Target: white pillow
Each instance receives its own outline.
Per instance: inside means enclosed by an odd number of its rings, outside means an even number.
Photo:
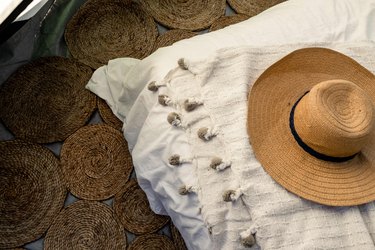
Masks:
[[[246,21],[215,32],[209,33],[178,42],[169,47],[159,49],[153,54],[141,61],[132,59],[118,59],[97,70],[86,87],[106,100],[116,115],[125,122],[124,132],[132,154],[139,184],[147,194],[151,207],[155,212],[170,215],[173,221],[180,230],[187,244],[190,249],[210,249],[210,237],[198,211],[199,203],[196,196],[191,197],[188,204],[187,199],[182,199],[176,190],[182,183],[193,183],[195,177],[188,168],[172,168],[166,161],[170,153],[178,149],[181,155],[189,155],[190,149],[185,134],[178,130],[171,130],[169,125],[165,120],[165,107],[161,108],[157,101],[157,96],[146,89],[142,91],[149,82],[161,80],[171,68],[175,68],[178,58],[187,57],[192,60],[201,60],[220,48],[245,45],[261,46],[278,45],[292,43],[335,42],[375,40],[375,0],[289,0],[270,9]]]

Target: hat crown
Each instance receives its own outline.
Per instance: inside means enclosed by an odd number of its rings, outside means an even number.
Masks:
[[[300,101],[295,108],[294,121],[295,129],[302,141],[312,149],[321,154],[334,157],[346,157],[351,156],[361,151],[361,149],[367,142],[373,126],[373,105],[371,100],[367,94],[357,85],[349,81],[338,79],[321,82],[314,86]]]

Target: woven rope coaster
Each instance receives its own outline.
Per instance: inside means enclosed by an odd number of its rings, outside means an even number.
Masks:
[[[99,0],[94,1],[87,1],[72,18],[67,25],[65,33],[65,39],[69,49],[73,57],[94,68],[107,64],[109,60],[121,57],[131,57],[141,59],[147,56],[151,53],[158,33],[156,24],[152,17],[148,14],[135,2],[124,0]]]
[[[186,244],[185,244],[184,240],[181,235],[177,228],[171,223],[170,225],[171,233],[174,244],[178,250],[187,250]]]
[[[174,246],[172,241],[167,237],[162,235],[154,234],[147,234],[136,237],[134,241],[129,245],[128,250],[146,250],[144,249],[151,250],[156,250],[160,249],[165,250],[181,250],[179,249],[178,249]]]
[[[287,1],[285,0],[266,0],[268,1],[260,0],[228,0],[228,4],[238,13],[244,14],[250,16],[250,17],[254,16],[271,7],[282,2]]]
[[[80,198],[90,200],[103,200],[112,196],[122,189],[129,178],[131,174],[133,166],[131,157],[127,147],[127,144],[121,132],[107,125],[101,124],[86,126],[80,129],[66,140],[62,147],[60,156],[62,165],[63,173],[69,189],[71,193]]]
[[[63,179],[58,160],[48,149],[36,144],[17,140],[13,141],[6,141],[0,142],[0,231],[0,248],[7,248],[18,247],[35,240],[41,237],[45,232],[62,208],[66,194],[66,189],[63,183]]]
[[[126,249],[126,240],[125,231],[114,214],[112,209],[105,204],[94,201],[85,201],[81,200],[71,204],[62,211],[53,222],[46,235],[44,243],[44,249],[61,250],[65,249],[69,250],[74,249]]]
[[[84,88],[92,74],[92,70],[88,67],[74,60],[60,57],[47,57],[41,58],[23,66],[14,73],[0,88],[0,117],[4,123],[14,134],[16,138],[23,139],[39,143],[46,143],[64,140],[71,134],[84,125],[88,120],[96,107],[96,96]]]
[[[157,231],[163,227],[169,221],[169,217],[155,214],[150,208],[146,195],[135,180],[131,179],[126,185],[123,192],[119,193],[115,196],[114,203],[114,210],[116,214],[120,219],[125,229],[137,235],[141,234],[152,233]]]
[[[202,30],[209,27],[214,21],[225,14],[226,2],[225,0],[208,0],[204,1],[188,0],[183,1],[179,0],[140,0],[141,5],[152,14],[155,19],[162,24],[172,29],[194,30]]]
[[[169,46],[178,41],[192,37],[198,34],[196,33],[185,30],[181,30],[175,29],[177,30],[170,30],[160,35],[157,39],[154,46],[154,51],[155,51],[159,48]]]
[[[249,16],[241,14],[238,14],[230,16],[225,16],[220,18],[214,22],[211,26],[209,30],[210,32],[213,31],[221,29],[230,25],[235,24],[248,19],[249,17]]]
[[[100,116],[106,124],[118,130],[122,130],[123,124],[123,122],[116,117],[113,113],[109,106],[107,104],[103,99],[97,98],[98,101],[97,104]]]

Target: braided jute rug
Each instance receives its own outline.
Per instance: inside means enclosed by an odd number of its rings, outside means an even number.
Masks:
[[[197,30],[202,30],[209,27],[214,21],[225,14],[226,2],[225,0],[208,0],[204,1],[190,0],[180,1],[182,0],[140,0],[141,5],[159,22],[166,27],[174,29],[180,29],[196,31]]]
[[[94,201],[85,201],[81,200],[73,203],[61,211],[47,232],[44,243],[44,249],[58,250],[85,249],[125,249],[127,242],[124,229],[114,215],[113,211],[108,205]]]
[[[17,247],[37,239],[43,235],[54,219],[63,207],[67,191],[63,182],[63,178],[58,159],[46,148],[37,144],[16,140],[14,141],[4,141],[0,142],[0,191],[1,196],[0,201],[0,248],[8,248]]]
[[[113,196],[122,189],[129,178],[133,169],[132,160],[125,140],[121,132],[105,124],[98,124],[94,125],[89,125],[82,128],[68,138],[63,144],[60,155],[63,173],[69,190],[72,194],[80,198],[90,200],[103,200]]]
[[[209,30],[210,32],[221,29],[228,26],[248,19],[249,17],[249,16],[242,14],[234,14],[236,15],[228,16],[224,16],[215,21],[211,26]]]
[[[150,208],[146,195],[135,180],[131,179],[126,185],[123,192],[118,193],[115,197],[113,206],[116,214],[119,218],[125,229],[137,235],[156,232],[168,223],[170,217],[155,214]]]
[[[0,118],[17,138],[31,141],[39,143],[47,143],[65,140],[71,134],[84,125],[89,119],[91,115],[96,108],[96,96],[84,88],[92,74],[92,70],[85,65],[74,60],[55,56],[40,58],[21,67],[12,75],[8,79],[0,88]]]
[[[287,1],[285,0],[266,0],[268,1],[262,0],[227,0],[229,5],[238,13],[247,15],[250,17],[254,16],[267,9],[273,6],[282,2]]]
[[[115,116],[110,108],[104,100],[100,98],[97,98],[97,105],[100,116],[106,124],[118,130],[122,130],[123,124],[123,122]]]
[[[167,237],[162,235],[154,234],[147,234],[136,237],[134,241],[129,245],[128,250],[178,250],[182,250],[177,248],[176,248],[172,241]]]
[[[185,30],[177,29],[173,30],[170,30],[158,36],[158,37],[154,45],[154,51],[155,51],[159,48],[169,46],[178,41],[185,39],[190,38],[196,35],[197,35],[197,33]]]
[[[65,34],[65,39],[70,52],[73,57],[95,69],[107,63],[111,59],[122,57],[129,57],[141,59],[151,54],[158,32],[156,24],[151,16],[141,8],[139,4],[135,2],[127,0],[89,0],[82,6],[69,22],[66,27]]]

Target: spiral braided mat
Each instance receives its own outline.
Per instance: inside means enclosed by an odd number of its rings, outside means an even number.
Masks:
[[[198,34],[190,31],[176,29],[174,30],[170,30],[158,36],[158,37],[154,45],[154,51],[158,49],[159,48],[169,46],[178,41],[192,37]]]
[[[227,0],[229,5],[238,13],[244,14],[250,16],[250,17],[254,16],[267,9],[273,6],[282,2],[287,1],[285,0]]]
[[[146,234],[135,238],[135,240],[131,243],[127,250],[178,250],[182,250],[180,249],[179,249],[174,246],[172,241],[167,237],[162,235],[154,234]]]
[[[172,239],[173,239],[174,244],[178,250],[187,250],[187,248],[185,244],[184,240],[181,235],[177,228],[175,227],[173,223],[171,223],[170,226]]]
[[[85,201],[81,200],[73,203],[64,209],[57,217],[48,231],[45,238],[44,245],[44,249],[58,250],[85,249],[125,249],[127,243],[124,229],[123,228],[114,215],[113,211],[108,205],[94,201]]]
[[[158,215],[153,212],[150,208],[146,195],[135,180],[131,179],[127,184],[124,189],[124,191],[116,195],[114,201],[114,210],[116,214],[119,218],[125,229],[137,235],[141,234],[150,233],[156,232],[169,222],[169,217]]]
[[[208,0],[204,1],[192,0],[187,0],[183,1],[179,0],[140,0],[141,5],[159,22],[169,28],[176,29],[191,30],[193,31],[198,30],[202,30],[209,27],[214,21],[225,14],[226,2],[225,0]]]
[[[74,195],[83,199],[92,200],[103,200],[111,197],[123,188],[130,176],[133,168],[130,154],[128,150],[126,142],[121,132],[107,125],[101,124],[89,125],[82,128],[67,139],[64,143],[61,150],[61,160],[63,173],[70,191]]]
[[[63,206],[66,194],[66,189],[63,183],[63,179],[58,160],[49,150],[39,145],[18,140],[13,141],[4,141],[0,142],[0,191],[1,196],[0,201],[0,248],[8,248],[17,247],[29,242],[37,239],[43,235]]]
[[[118,130],[122,130],[123,124],[124,123],[115,116],[110,108],[104,100],[100,98],[97,98],[97,105],[99,113],[104,122],[108,125]]]
[[[66,27],[65,35],[65,39],[69,49],[73,57],[95,69],[107,63],[111,59],[122,57],[131,57],[141,59],[151,54],[157,35],[157,28],[153,18],[140,7],[138,3],[127,0],[96,0],[92,1],[87,1],[78,11],[69,22]]]
[[[56,56],[50,57],[40,58],[19,68],[0,88],[0,117],[3,122],[14,134],[18,138],[40,143],[47,143],[63,140],[85,124],[89,119],[96,107],[96,96],[84,88],[92,74],[92,70],[88,67],[74,60]]]
[[[209,30],[210,32],[213,31],[221,29],[230,25],[235,24],[248,19],[249,17],[249,16],[241,14],[234,14],[236,15],[229,16],[225,16],[221,17],[212,24]]]

